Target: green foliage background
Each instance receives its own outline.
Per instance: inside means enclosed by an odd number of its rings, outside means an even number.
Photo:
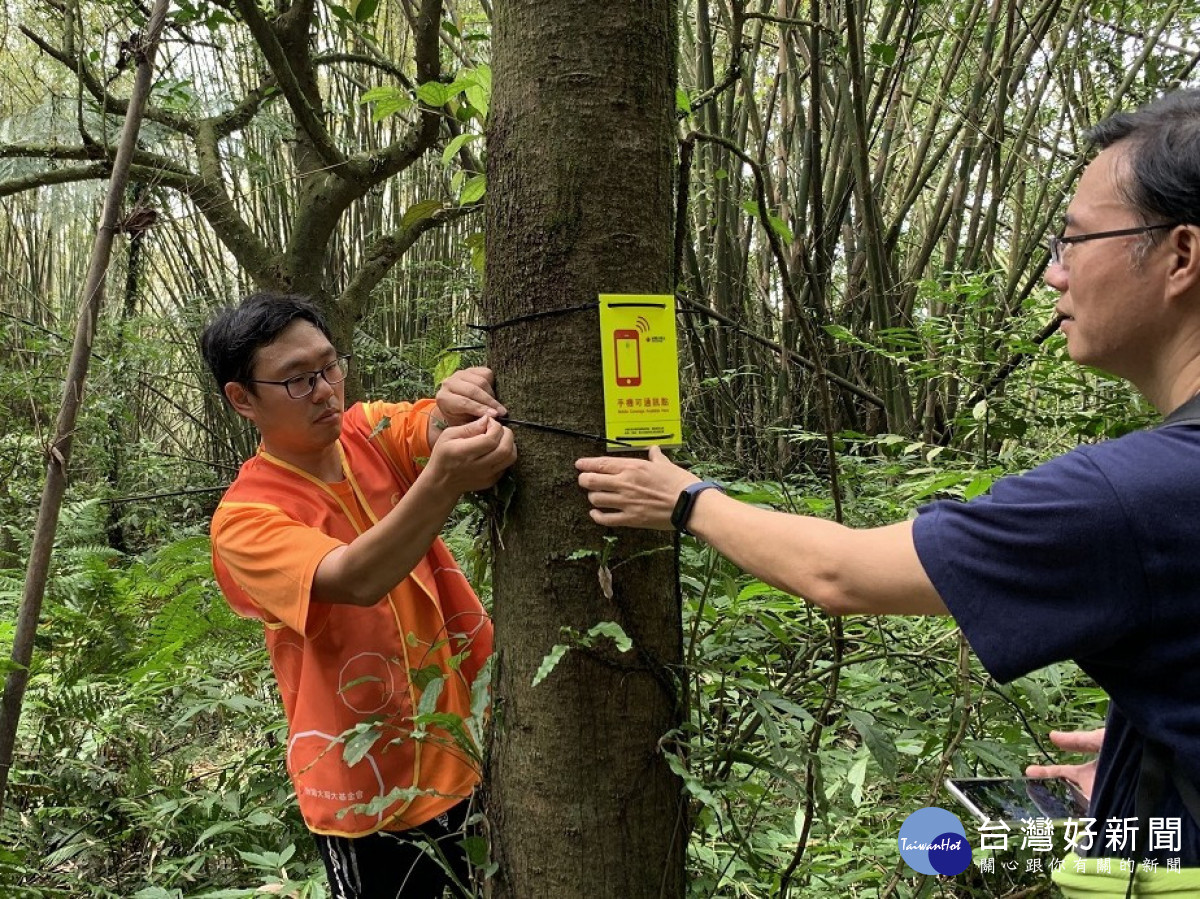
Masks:
[[[1122,384],[1069,363],[1061,338],[1035,339],[1052,316],[1053,298],[1037,287],[1046,230],[1055,228],[1078,161],[1078,132],[1112,104],[1130,105],[1195,76],[1196,2],[990,5],[1005,21],[986,19],[986,3],[824,5],[821,28],[716,0],[681,4],[680,133],[706,129],[750,149],[768,184],[765,217],[792,269],[780,271],[768,248],[751,170],[712,144],[698,149],[685,225],[691,243],[677,275],[682,296],[709,304],[736,326],[694,315],[680,320],[689,461],[744,501],[833,518],[832,469],[837,468],[845,523],[862,527],[895,522],[934,498],[966,499],[1081,442],[1116,437],[1153,416]],[[285,778],[285,725],[258,627],[233,616],[212,581],[206,527],[220,490],[255,446],[252,431],[223,408],[198,361],[194,338],[213,309],[250,289],[252,278],[219,243],[203,214],[144,171],[139,196],[161,213],[138,269],[127,241],[110,277],[111,304],[100,325],[10,788],[0,827],[0,895],[18,897],[325,896],[324,875]],[[949,620],[834,619],[737,571],[702,545],[684,538],[680,549],[689,723],[661,743],[688,788],[690,897],[847,896],[1054,896],[1032,853],[1010,852],[1019,870],[936,879],[915,876],[899,859],[895,840],[903,818],[926,804],[953,805],[940,786],[946,774],[1010,774],[1047,755],[1047,730],[1097,725],[1107,701],[1072,665],[1058,665],[1003,687],[985,676]],[[18,24],[48,34],[79,27],[79,57],[120,87],[117,44],[143,17],[135,3],[78,3],[66,29],[59,4],[21,2],[0,9],[0,85],[0,348],[0,659],[7,664],[28,548],[98,194],[92,183],[67,183],[9,192],[21,179],[62,172],[50,151],[113,125],[92,98],[21,35]],[[353,151],[390,139],[420,100],[445,113],[438,151],[346,213],[326,248],[329,295],[346,287],[371,240],[449,209],[457,215],[485,194],[480,157],[490,81],[487,3],[458,3],[441,24],[444,79],[413,86],[405,17],[381,3],[318,5],[318,49],[376,52],[373,63],[322,76],[330,131]],[[484,362],[474,331],[484,243],[478,225],[465,214],[428,233],[376,287],[354,337],[356,387],[366,396],[426,396],[449,367]],[[227,108],[258,82],[262,62],[225,3],[173,3],[174,51],[195,50],[199,72],[179,63],[155,88],[159,109],[185,117]],[[294,129],[283,106],[266,103],[224,148],[235,204],[263,232],[285,232],[295,213]],[[838,394],[833,422],[822,422],[810,369],[787,365],[750,335],[811,355],[795,316],[812,314],[829,367],[884,396],[886,413]],[[481,504],[463,504],[446,536],[478,590],[487,597],[492,543]],[[844,122],[856,88],[873,97],[872,144],[859,147]],[[184,161],[194,150],[160,120],[144,129],[144,146]],[[865,72],[851,71],[847,18],[867,24]],[[789,278],[803,287],[801,309],[789,308],[782,286]],[[831,424],[836,458],[827,457],[824,424]],[[813,144],[815,108],[827,157]],[[823,95],[804,94],[814,70]],[[866,184],[847,174],[861,160]]]
[[[320,863],[299,819],[283,767],[285,729],[257,626],[234,617],[215,588],[209,564],[205,494],[120,504],[122,524],[135,545],[122,553],[107,545],[111,509],[102,486],[83,479],[63,519],[9,804],[1,824],[0,885],[13,896],[178,896],[325,895]],[[989,681],[949,620],[861,618],[839,622],[741,573],[704,546],[685,538],[681,550],[690,721],[687,728],[662,742],[687,784],[694,827],[689,856],[692,897],[778,896],[785,873],[804,896],[998,896],[1045,884],[1045,874],[1023,871],[982,876],[974,869],[948,883],[914,876],[897,858],[898,825],[917,807],[951,803],[939,786],[945,775],[1015,773],[1045,755],[1048,728],[1096,725],[1106,699],[1068,664],[1002,686]],[[1145,419],[1140,404],[1120,384],[1064,364],[1062,343],[1054,337],[999,396],[971,410],[960,431],[989,433],[963,450],[890,434],[840,433],[836,442],[846,523],[868,526],[902,519],[923,501],[979,495],[1000,475],[1026,469],[1085,435],[1112,436]],[[779,480],[746,481],[731,463],[695,458],[696,469],[728,480],[739,499],[809,514],[832,514],[825,459],[814,452],[810,464]],[[446,536],[486,596],[488,544],[479,506],[464,506]],[[416,365],[403,353],[368,350],[384,377],[416,394],[432,391],[426,351],[418,345]],[[23,573],[10,568],[0,580],[0,639],[10,634]],[[820,445],[822,435],[792,429],[778,435],[798,446]],[[921,335],[899,336],[882,353],[917,339],[942,339],[932,320]],[[179,483],[177,471],[148,472],[146,486]],[[959,376],[952,364],[939,371],[911,367],[915,377]],[[8,524],[20,558],[25,523]],[[1047,309],[1034,308],[1012,333],[1037,322]],[[39,474],[31,464],[22,474],[32,495]],[[799,835],[808,837],[795,871]],[[91,414],[112,415],[102,402]]]

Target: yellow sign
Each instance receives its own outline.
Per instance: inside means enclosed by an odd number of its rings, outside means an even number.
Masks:
[[[600,295],[599,300],[605,404],[606,438],[622,441],[620,449],[635,449],[652,445],[680,445],[682,440],[675,313],[675,298],[671,295]]]

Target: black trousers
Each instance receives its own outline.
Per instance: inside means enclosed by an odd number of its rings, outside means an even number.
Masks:
[[[452,897],[470,897],[469,864],[460,842],[467,835],[465,826],[470,802],[465,801],[411,831],[381,832],[362,837],[350,838],[313,834],[325,865],[333,899],[442,899],[444,890],[449,886]],[[436,857],[429,856],[430,847]]]

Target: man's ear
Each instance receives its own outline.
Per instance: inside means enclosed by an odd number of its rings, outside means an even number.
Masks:
[[[253,408],[250,402],[250,394],[245,385],[239,382],[233,381],[226,383],[223,388],[224,394],[234,409],[242,416],[252,421],[254,420]]]
[[[1172,230],[1168,238],[1171,255],[1171,267],[1167,275],[1167,289],[1170,296],[1200,296],[1200,226],[1192,225],[1183,225]]]

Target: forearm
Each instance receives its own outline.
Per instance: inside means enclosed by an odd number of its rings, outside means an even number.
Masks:
[[[349,544],[336,548],[321,560],[314,575],[312,598],[318,601],[366,606],[375,604],[409,575],[428,551],[455,507],[460,495],[436,483],[434,478],[421,476],[390,512]]]
[[[710,490],[698,495],[688,526],[690,531],[758,579],[818,605],[831,614],[947,614],[946,609],[920,563],[913,545],[910,522],[870,529],[853,529],[832,521],[762,509]]]

